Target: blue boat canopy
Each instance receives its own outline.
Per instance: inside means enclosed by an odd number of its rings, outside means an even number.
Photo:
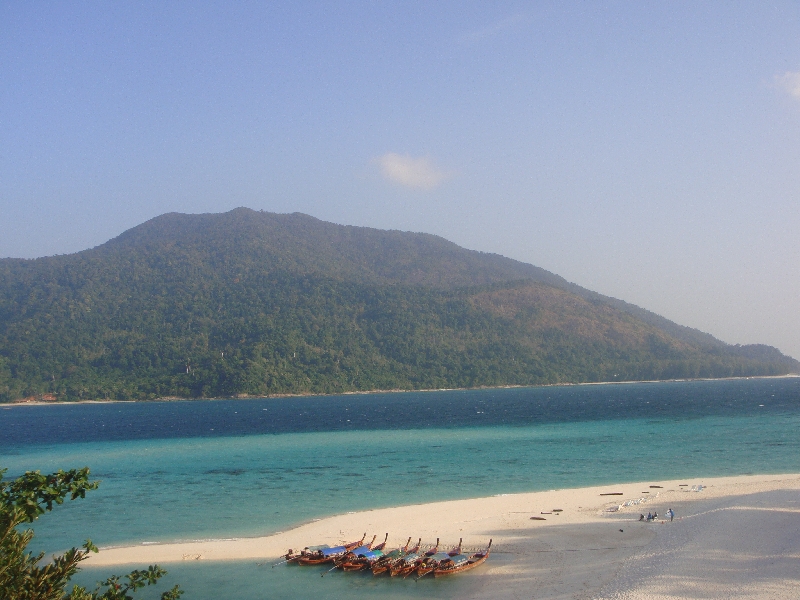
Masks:
[[[470,556],[461,554],[450,558],[454,566],[459,566],[469,561],[469,557]]]
[[[439,552],[430,557],[431,562],[432,561],[442,561],[450,558],[449,554],[445,552]]]
[[[357,556],[364,553],[369,551],[371,547],[367,546],[361,546],[351,551],[353,554]]]
[[[346,548],[343,546],[339,546],[337,547],[329,548],[325,548],[321,550],[323,556],[328,557],[333,555],[340,554],[346,551]]]

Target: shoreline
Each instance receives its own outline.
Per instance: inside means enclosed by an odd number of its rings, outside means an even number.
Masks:
[[[508,385],[462,388],[397,389],[385,389],[331,393],[308,393],[298,394],[286,393],[261,396],[245,394],[225,397],[188,398],[170,396],[146,400],[113,400],[109,399],[66,401],[14,401],[0,404],[0,408],[5,409],[13,407],[30,406],[51,406],[128,403],[174,402],[210,401],[231,400],[257,400],[291,398],[306,398],[335,397],[355,395],[386,394],[421,393],[459,391],[492,390],[561,387],[618,385],[628,385],[652,383],[666,383],[716,381],[732,381],[758,379],[781,379],[800,378],[800,374],[791,373],[783,375],[769,375],[714,378],[694,378],[655,380],[610,381],[571,383],[561,383],[534,385]]]
[[[699,511],[692,506],[748,494],[780,490],[800,490],[800,474],[778,474],[690,478],[677,480],[651,481],[511,494],[381,508],[336,515],[310,521],[287,531],[259,537],[220,538],[161,543],[145,541],[135,545],[104,547],[86,563],[93,566],[159,562],[167,563],[187,560],[187,554],[202,560],[272,559],[281,556],[287,549],[327,543],[331,545],[359,538],[366,528],[369,537],[389,532],[389,546],[401,544],[410,535],[423,538],[423,544],[433,542],[438,536],[444,545],[457,543],[459,537],[464,537],[464,546],[481,547],[493,536],[495,549],[509,551],[514,545],[511,538],[523,532],[533,534],[555,527],[595,524],[617,524],[622,521],[639,526],[638,515],[653,509],[663,516],[668,508],[684,507],[676,511],[676,521],[687,519]]]
[[[495,496],[376,509],[322,518],[270,536],[204,540],[162,544],[147,542],[125,547],[103,548],[84,563],[90,569],[129,567],[202,561],[215,569],[226,569],[225,561],[250,561],[252,569],[265,569],[263,576],[313,578],[329,568],[279,565],[292,573],[269,570],[287,550],[318,544],[334,545],[376,535],[379,543],[388,531],[390,549],[404,544],[410,535],[429,547],[441,537],[441,550],[449,550],[462,538],[465,553],[483,549],[492,538],[492,555],[483,566],[461,576],[450,597],[442,587],[443,598],[452,597],[461,600],[490,598],[513,599],[534,597],[542,599],[675,600],[681,598],[783,600],[795,599],[800,580],[800,474],[756,475],[641,482]],[[639,514],[659,513],[657,522],[639,522]],[[373,585],[394,587],[388,579],[375,579]],[[670,507],[675,511],[675,521],[663,518]],[[340,575],[349,579],[357,583],[359,575]]]

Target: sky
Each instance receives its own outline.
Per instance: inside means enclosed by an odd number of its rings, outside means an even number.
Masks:
[[[337,223],[438,234],[466,248],[498,253],[548,269],[584,287],[630,302],[733,343],[766,343],[800,359],[800,4],[796,2],[265,2],[0,2],[0,256],[29,258],[75,252],[97,245],[163,212],[223,212],[239,206],[282,213],[301,212]]]

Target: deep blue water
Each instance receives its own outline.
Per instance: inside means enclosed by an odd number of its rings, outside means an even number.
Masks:
[[[45,516],[36,523],[35,547],[52,551],[79,544],[89,536],[99,545],[266,534],[286,529],[301,522],[346,511],[446,499],[641,480],[757,473],[800,472],[800,378],[651,383],[250,400],[27,406],[0,409],[0,464],[13,476],[27,470],[49,471],[88,465],[102,484],[84,500],[57,507],[59,515]],[[242,592],[222,594],[233,599],[288,596],[299,574],[287,569],[264,570],[251,563],[231,565],[177,566],[173,570],[194,582],[194,598],[222,597],[213,582],[226,580],[226,569],[233,569]],[[374,588],[358,579],[341,578],[318,589],[321,595],[403,594],[398,589]],[[441,589],[427,583],[426,597],[447,596],[467,584],[457,583]],[[268,576],[272,592],[265,596],[261,585]]]
[[[418,392],[269,399],[58,405],[47,407],[22,407],[9,413],[0,413],[0,424],[4,425],[0,441],[0,453],[13,452],[20,447],[78,442],[235,436],[291,433],[535,425],[628,419],[639,417],[659,418],[725,416],[740,416],[796,411],[800,379],[768,379],[569,386],[435,392]]]

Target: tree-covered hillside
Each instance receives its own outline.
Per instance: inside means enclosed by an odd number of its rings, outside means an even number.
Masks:
[[[342,392],[354,390],[492,386],[496,385],[779,374],[800,370],[799,363],[766,346],[729,346],[701,332],[682,327],[632,305],[587,291],[539,268],[499,256],[466,250],[435,236],[334,225],[301,214],[279,215],[239,209],[220,215],[164,215],[128,231],[104,245],[77,254],[30,260],[0,260],[0,399],[6,401],[47,392],[61,399],[188,397]]]

